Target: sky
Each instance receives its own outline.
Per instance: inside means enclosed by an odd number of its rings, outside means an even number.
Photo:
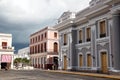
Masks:
[[[26,47],[30,46],[29,45],[29,40],[30,34],[34,33],[34,32],[38,31],[44,27],[49,26],[55,25],[57,21],[57,20],[63,12],[68,11],[78,12],[79,11],[85,8],[89,5],[89,1],[92,1],[90,0],[0,0],[0,33],[8,33],[12,34],[13,42],[14,43],[12,43],[15,48],[16,53],[18,51],[16,50]]]

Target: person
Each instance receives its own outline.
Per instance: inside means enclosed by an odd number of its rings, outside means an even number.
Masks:
[[[6,65],[5,69],[7,72],[8,69]]]
[[[55,64],[52,65],[52,70],[55,70]]]

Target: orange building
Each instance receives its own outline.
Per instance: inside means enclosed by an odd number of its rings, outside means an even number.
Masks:
[[[31,65],[35,67],[35,68],[46,69],[52,69],[52,66],[55,65],[57,69],[58,63],[58,33],[54,28],[48,27],[46,27],[30,35],[30,53]]]

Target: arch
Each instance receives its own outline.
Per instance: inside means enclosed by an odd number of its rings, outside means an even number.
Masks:
[[[54,52],[58,52],[58,43],[56,42],[54,42]]]

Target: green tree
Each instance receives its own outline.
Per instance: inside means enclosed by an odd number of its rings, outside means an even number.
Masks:
[[[26,58],[23,58],[22,61],[23,65],[29,65],[30,62],[31,61]]]
[[[16,58],[15,60],[14,58],[14,63],[21,63],[22,62],[22,58]]]
[[[15,58],[14,60],[14,64],[17,69],[18,67],[18,66],[21,62],[22,64],[22,58]]]
[[[29,59],[25,58],[18,58],[14,59],[14,64],[17,68],[19,64],[22,63],[22,67],[23,66],[29,65],[30,61]]]

